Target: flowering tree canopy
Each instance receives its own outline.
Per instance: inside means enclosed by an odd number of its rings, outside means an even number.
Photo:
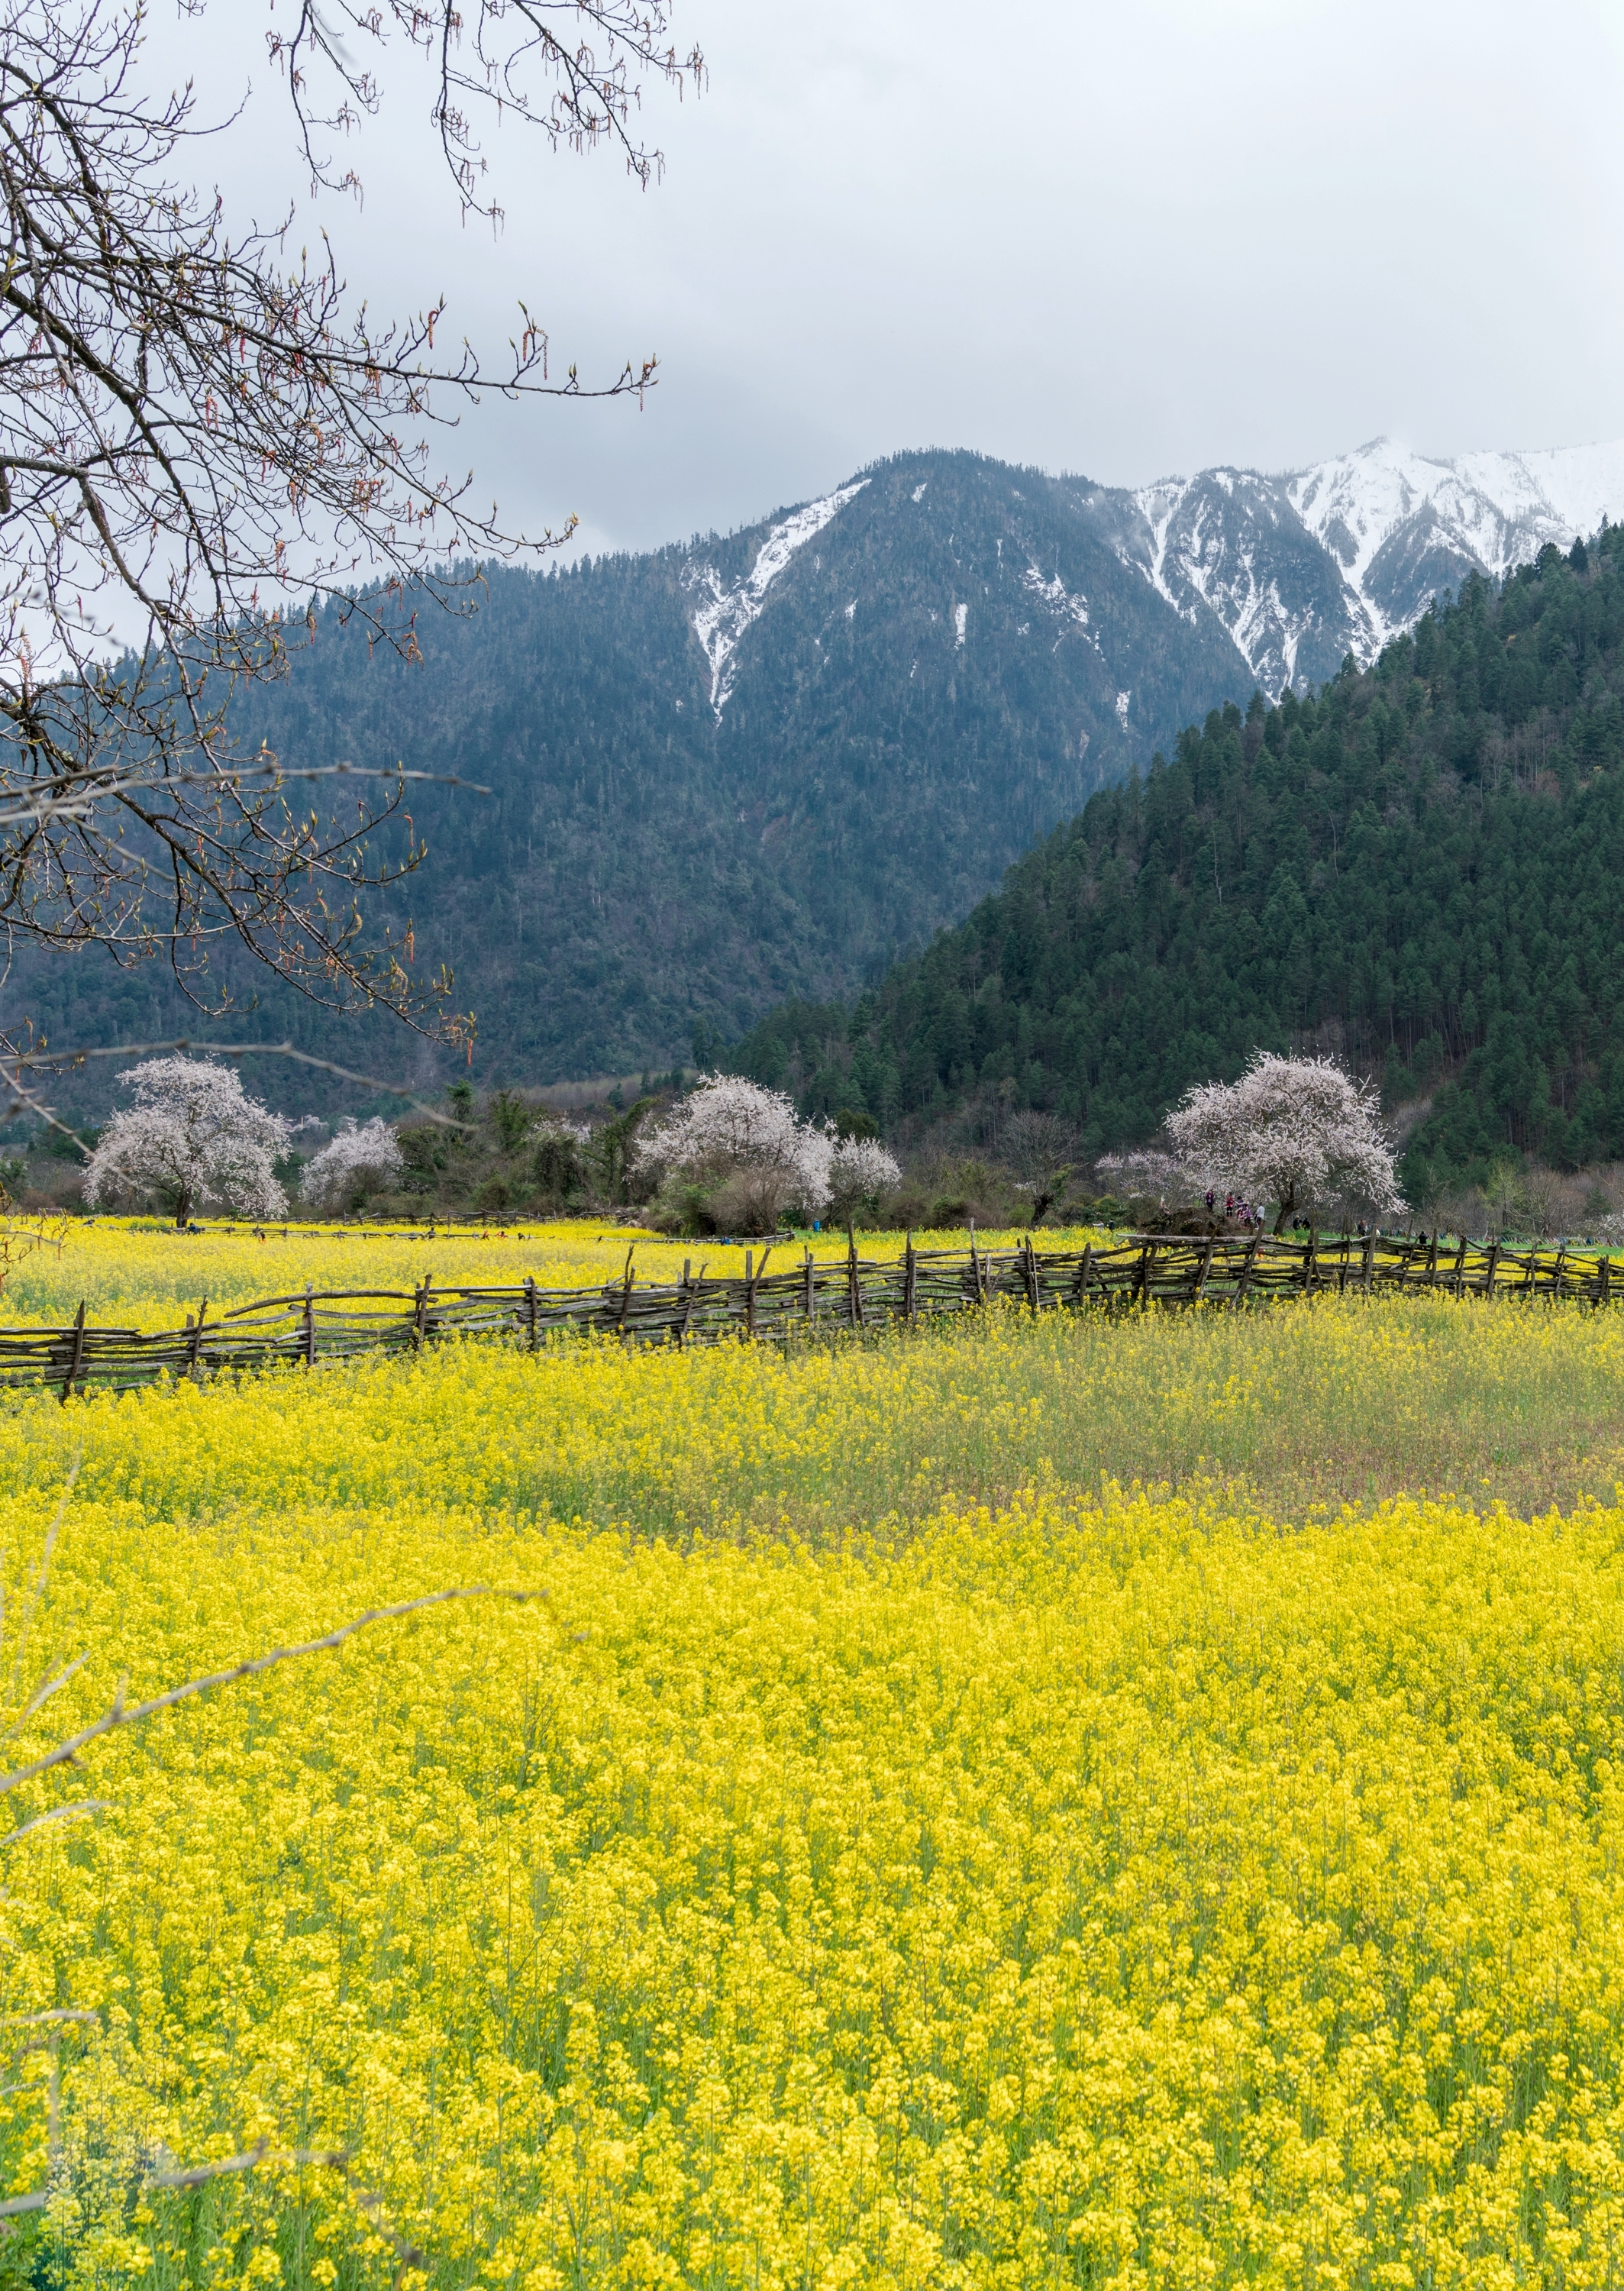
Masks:
[[[834,1141],[829,1172],[829,1209],[832,1217],[843,1221],[852,1216],[862,1202],[900,1183],[902,1172],[896,1160],[876,1138],[848,1137]]]
[[[758,1231],[770,1231],[785,1208],[796,1203],[811,1214],[822,1210],[828,1202],[834,1143],[825,1131],[800,1121],[789,1097],[740,1077],[716,1075],[703,1082],[637,1147],[636,1164],[717,1188],[725,1219]]]
[[[143,1062],[120,1076],[120,1085],[133,1091],[135,1104],[115,1113],[88,1165],[84,1197],[93,1206],[109,1198],[160,1190],[175,1196],[177,1226],[185,1227],[195,1207],[216,1204],[249,1216],[270,1218],[285,1214],[286,1198],[272,1170],[274,1160],[286,1150],[291,1131],[287,1121],[246,1096],[235,1069],[173,1055]]]
[[[404,1157],[394,1129],[380,1116],[358,1126],[353,1118],[344,1116],[334,1137],[313,1156],[301,1177],[300,1190],[302,1200],[317,1208],[345,1207],[360,1196],[393,1182],[404,1170]]]
[[[1125,1202],[1152,1206],[1158,1210],[1193,1206],[1200,1190],[1184,1162],[1170,1154],[1153,1148],[1101,1156],[1096,1165],[1097,1177]]]
[[[1362,1205],[1381,1214],[1404,1208],[1391,1148],[1379,1126],[1378,1096],[1373,1083],[1355,1080],[1330,1059],[1288,1058],[1259,1050],[1241,1079],[1232,1085],[1210,1083],[1192,1089],[1168,1118],[1167,1129],[1178,1158],[1198,1186],[1228,1189],[1277,1203],[1275,1233],[1296,1213]]]

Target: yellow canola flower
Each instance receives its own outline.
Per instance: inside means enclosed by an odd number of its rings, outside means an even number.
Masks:
[[[101,2017],[67,2084],[70,2157],[157,2143],[188,2158],[270,2142],[343,2149],[444,2282],[1608,2284],[1623,2264],[1624,1509],[1528,1523],[1407,1500],[1309,1532],[1111,1489],[1097,1505],[1041,1494],[830,1554],[784,1540],[669,1545],[449,1514],[312,1512],[155,1534],[137,1507],[86,1506],[60,1564],[54,1620],[97,1648],[82,1711],[127,1669],[133,1691],[318,1628],[374,1597],[473,1577],[545,1592],[535,1604],[442,1609],[174,1714],[92,1753],[105,1821],[32,1844],[3,1908],[8,2014],[72,1999]],[[323,2255],[381,2283],[396,2264],[332,2176],[290,2167],[213,2191],[209,2247],[281,2249],[284,2280],[318,2282]],[[45,2167],[38,2084],[0,2102],[15,2185]],[[149,2242],[190,2232],[154,2197]]]
[[[84,1299],[92,1322],[143,1329],[174,1326],[205,1297],[213,1313],[313,1286],[317,1291],[373,1290],[409,1293],[427,1276],[438,1285],[519,1285],[533,1276],[543,1288],[584,1288],[623,1276],[630,1250],[639,1281],[675,1282],[687,1260],[713,1277],[743,1277],[747,1245],[734,1240],[673,1240],[615,1218],[533,1220],[514,1214],[476,1226],[369,1228],[340,1223],[251,1226],[209,1220],[197,1234],[181,1234],[152,1219],[67,1219],[61,1235],[22,1258],[0,1293],[0,1325],[63,1325]],[[773,1271],[790,1270],[808,1247],[820,1260],[845,1258],[848,1243],[844,1233],[781,1234],[771,1245]],[[1109,1239],[1096,1228],[1045,1227],[1037,1238],[1041,1249],[1065,1250]],[[907,1236],[888,1231],[856,1236],[863,1258],[883,1261],[902,1256]],[[921,1233],[913,1237],[920,1247],[968,1249],[967,1232]],[[1013,1248],[1027,1237],[1022,1233],[977,1234],[977,1247]],[[758,1270],[764,1252],[756,1242],[749,1245]]]
[[[90,1660],[12,1738],[16,1764],[131,1698],[454,1583],[537,1593],[435,1608],[179,1708],[8,1795],[16,1827],[76,1797],[109,1809],[9,1843],[0,1909],[0,2017],[17,2042],[0,2109],[5,2190],[52,2189],[0,2271],[65,2286],[386,2285],[416,2245],[437,2287],[790,2286],[1607,2286],[1624,2273],[1624,1499],[1522,1518],[1437,1495],[1323,1508],[1307,1526],[1242,1492],[1363,1438],[1468,1491],[1501,1447],[1616,1429],[1624,1324],[1604,1313],[1336,1299],[1258,1314],[989,1315],[945,1332],[780,1353],[479,1346],[73,1403],[30,1399],[0,1419],[0,1671],[8,1714],[82,1648]],[[267,2165],[178,2196],[149,2184],[155,2167],[237,2155],[264,2140]],[[52,2062],[61,2076],[58,2151],[48,2142]],[[347,2154],[352,2183],[293,2152]],[[77,1459],[49,1571],[44,1541]]]

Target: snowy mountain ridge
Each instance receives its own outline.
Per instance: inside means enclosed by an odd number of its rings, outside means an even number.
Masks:
[[[712,718],[720,726],[742,675],[787,673],[792,631],[801,648],[799,674],[820,684],[830,675],[832,612],[842,615],[846,647],[861,595],[864,611],[922,551],[935,568],[915,599],[918,642],[977,659],[977,676],[1013,674],[1046,621],[1058,672],[1080,639],[1095,655],[1088,702],[1078,687],[1065,745],[1115,770],[1177,733],[1148,695],[1145,646],[1162,615],[1170,671],[1164,698],[1204,673],[1215,699],[1255,681],[1270,699],[1328,680],[1350,654],[1363,664],[1475,572],[1497,580],[1552,543],[1563,549],[1624,511],[1624,443],[1435,458],[1381,438],[1303,469],[1271,474],[1226,464],[1131,489],[1049,478],[974,456],[902,455],[729,539],[686,551],[681,577],[690,629],[708,667]],[[813,607],[826,559],[841,589],[839,605]],[[921,655],[912,636],[900,681],[912,682]],[[950,467],[977,473],[970,489],[945,483]],[[1104,732],[1120,734],[1127,751],[1109,754],[1097,744]],[[907,486],[874,480],[908,467]]]
[[[1551,542],[1562,548],[1624,512],[1624,441],[1531,452],[1474,453],[1450,459],[1426,456],[1383,438],[1300,470],[1272,474],[1223,466],[1141,487],[1113,499],[1130,507],[1116,544],[1122,563],[1132,566],[1183,618],[1194,621],[1203,606],[1216,615],[1269,697],[1331,676],[1347,653],[1368,663],[1391,638],[1414,625],[1436,593],[1457,590],[1474,570],[1497,580]]]

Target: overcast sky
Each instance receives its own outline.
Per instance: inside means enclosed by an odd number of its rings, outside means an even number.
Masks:
[[[1288,469],[1387,432],[1428,454],[1578,443],[1624,434],[1624,0],[829,0],[799,10],[765,0],[677,0],[676,34],[703,47],[711,76],[701,102],[649,89],[643,119],[667,157],[663,181],[641,192],[610,155],[560,156],[511,124],[486,138],[506,228],[462,224],[424,129],[425,88],[403,57],[383,64],[387,113],[356,141],[366,201],[304,200],[283,96],[263,61],[264,0],[217,0],[202,27],[157,25],[155,68],[195,71],[205,106],[253,89],[240,125],[206,153],[233,206],[268,213],[293,190],[376,310],[449,296],[454,324],[483,346],[505,342],[520,294],[587,380],[655,351],[663,378],[646,403],[481,411],[456,447],[513,521],[535,527],[576,512],[591,546],[639,547],[741,523],[830,487],[870,459],[911,446],[950,445],[1125,484],[1222,462]]]

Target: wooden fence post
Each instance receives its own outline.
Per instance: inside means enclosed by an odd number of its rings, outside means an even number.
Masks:
[[[528,1326],[528,1348],[533,1353],[537,1349],[539,1341],[537,1294],[535,1276],[527,1276],[526,1290]]]
[[[1194,1301],[1198,1304],[1202,1301],[1213,1259],[1215,1246],[1214,1239],[1210,1236],[1206,1242],[1201,1267],[1194,1290]]]
[[[1029,1308],[1035,1314],[1039,1308],[1039,1296],[1035,1257],[1030,1235],[1024,1236],[1023,1271]]]
[[[208,1299],[205,1295],[200,1304],[196,1327],[192,1333],[189,1346],[189,1372],[196,1379],[199,1363],[199,1351],[207,1306]]]
[[[316,1336],[313,1303],[313,1284],[307,1283],[304,1309],[304,1335],[305,1360],[307,1366],[313,1367],[316,1362]]]
[[[848,1311],[851,1326],[863,1328],[865,1324],[855,1240],[855,1226],[848,1225]]]
[[[1368,1298],[1373,1291],[1375,1236],[1373,1231],[1367,1230],[1364,1239],[1363,1253],[1362,1282],[1363,1292]]]
[[[804,1275],[804,1313],[806,1321],[809,1326],[816,1322],[815,1260],[808,1245],[805,1250]]]
[[[1074,1302],[1080,1307],[1086,1300],[1086,1291],[1092,1269],[1093,1244],[1089,1242],[1085,1245],[1080,1263],[1074,1288]]]
[[[617,1330],[623,1335],[634,1282],[633,1261],[635,1243],[629,1250],[624,1271],[623,1293],[617,1322]]]
[[[916,1323],[916,1262],[911,1227],[907,1231],[905,1243],[904,1312],[906,1320],[911,1326]]]
[[[690,1329],[697,1286],[703,1282],[704,1260],[701,1265],[697,1280],[690,1285],[688,1280],[688,1260],[685,1259],[683,1280],[686,1294],[683,1315],[678,1339],[679,1346],[685,1343]]]
[[[81,1299],[74,1325],[73,1342],[62,1394],[62,1404],[66,1406],[82,1367],[86,1304]]]
[[[1458,1300],[1463,1293],[1464,1272],[1467,1250],[1467,1242],[1464,1234],[1459,1238],[1452,1282],[1452,1294]]]
[[[1132,1294],[1133,1301],[1145,1301],[1147,1295],[1149,1270],[1152,1243],[1147,1237],[1143,1242]]]
[[[1261,1233],[1254,1231],[1248,1246],[1238,1285],[1237,1301],[1244,1302],[1249,1296],[1261,1242]]]
[[[432,1275],[426,1275],[417,1291],[414,1325],[414,1349],[421,1349],[426,1337],[428,1305]]]

